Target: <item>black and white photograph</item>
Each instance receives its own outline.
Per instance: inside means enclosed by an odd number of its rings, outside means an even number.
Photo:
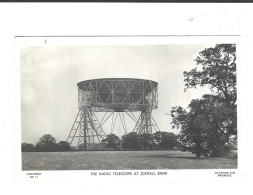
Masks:
[[[237,119],[237,43],[228,41],[185,43],[169,43],[161,41],[157,44],[134,42],[135,38],[142,41],[143,37],[84,37],[85,40],[96,40],[96,44],[90,43],[68,45],[62,44],[52,44],[58,37],[16,37],[26,43],[19,47],[20,71],[21,136],[20,146],[22,171],[106,170],[116,170],[131,174],[135,170],[151,170],[142,174],[156,174],[149,171],[170,170],[218,170],[222,169],[237,170],[239,150],[238,146]],[[124,39],[125,43],[117,43],[118,39]],[[82,38],[74,37],[72,39],[77,40]],[[36,44],[28,44],[34,40]],[[71,39],[66,36],[65,40]]]
[[[120,194],[124,195],[135,194],[155,195],[168,194],[231,194],[250,193],[252,184],[252,161],[251,148],[253,123],[252,116],[252,47],[253,43],[252,12],[252,4],[240,3],[67,3],[0,3],[1,29],[0,33],[1,97],[0,127],[1,131],[1,194],[34,194],[38,195],[53,194]]]

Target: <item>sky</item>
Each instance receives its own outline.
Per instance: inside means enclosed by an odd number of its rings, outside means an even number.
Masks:
[[[21,47],[20,52],[21,88],[21,142],[34,144],[45,134],[50,134],[55,138],[57,142],[66,140],[78,111],[78,105],[77,98],[78,92],[77,83],[84,80],[104,78],[131,78],[148,79],[158,82],[158,108],[151,113],[161,131],[166,131],[176,133],[180,131],[176,129],[172,129],[171,118],[168,114],[173,106],[183,106],[185,109],[192,99],[201,97],[208,90],[200,88],[184,91],[183,71],[188,71],[197,66],[195,60],[200,51],[208,47],[212,47],[215,45],[181,45],[106,45],[60,46],[29,46]],[[126,119],[128,131],[129,133],[135,124],[130,119]],[[123,132],[120,132],[120,123],[117,123],[114,134],[121,136]],[[135,113],[136,117],[141,113]],[[98,118],[102,116],[99,112]]]

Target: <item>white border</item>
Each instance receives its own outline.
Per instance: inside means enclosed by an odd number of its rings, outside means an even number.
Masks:
[[[252,117],[253,100],[252,85],[252,47],[253,43],[252,12],[253,4],[242,3],[224,4],[209,3],[199,4],[195,3],[189,4],[185,3],[175,4],[152,4],[124,3],[116,4],[90,3],[84,4],[72,3],[1,3],[0,10],[1,25],[0,38],[0,50],[1,56],[0,60],[1,74],[0,79],[1,97],[0,128],[4,135],[1,141],[1,180],[2,191],[7,193],[44,194],[50,193],[75,194],[79,193],[94,194],[100,193],[107,194],[120,194],[138,193],[153,194],[166,193],[187,194],[191,193],[196,194],[236,194],[251,191],[252,179],[252,159],[251,150],[253,122]],[[233,182],[229,181],[224,185],[226,179],[221,182],[209,182],[204,185],[194,182],[187,183],[177,182],[173,184],[168,182],[160,182],[144,184],[123,181],[108,185],[105,185],[106,180],[101,183],[68,183],[64,185],[53,182],[36,184],[31,181],[19,183],[15,182],[14,146],[15,142],[14,131],[15,112],[14,107],[15,82],[14,53],[14,36],[40,36],[103,35],[186,35],[241,35],[241,57],[240,80],[240,87],[238,86],[238,96],[241,100],[238,104],[238,113],[241,120],[239,124],[243,132],[239,138],[244,152],[239,154],[239,167],[244,170],[241,182]]]
[[[113,37],[109,36],[101,37],[92,36],[88,37],[15,37],[15,68],[16,72],[15,77],[15,84],[16,88],[15,92],[15,115],[16,118],[15,123],[15,143],[17,144],[15,148],[16,155],[16,168],[15,175],[17,181],[24,181],[28,182],[31,181],[29,173],[39,173],[43,174],[34,181],[41,182],[65,181],[72,182],[74,181],[79,182],[99,182],[103,181],[108,182],[115,182],[124,180],[126,182],[134,181],[137,182],[160,182],[164,181],[169,182],[208,182],[212,181],[214,182],[227,180],[232,181],[239,181],[241,178],[243,173],[240,167],[240,159],[238,159],[238,169],[210,169],[200,170],[196,169],[186,170],[184,169],[180,170],[137,170],[141,175],[141,172],[153,172],[166,171],[168,172],[168,176],[121,176],[113,176],[113,172],[118,172],[121,170],[116,170],[104,171],[111,174],[111,176],[91,176],[92,170],[72,171],[68,170],[64,171],[21,171],[21,155],[20,142],[21,138],[20,115],[20,98],[20,57],[19,53],[22,46],[54,46],[99,45],[167,45],[190,44],[206,44],[229,43],[235,43],[237,46],[237,66],[240,76],[240,36],[117,36]],[[236,172],[230,178],[219,177],[215,172]],[[137,172],[132,169],[132,173]],[[97,172],[105,172],[101,171],[97,170]],[[237,128],[240,129],[240,124]],[[239,132],[239,139],[241,130]],[[239,148],[239,155],[241,151]]]

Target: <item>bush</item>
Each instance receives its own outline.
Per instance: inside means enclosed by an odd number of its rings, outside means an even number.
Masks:
[[[122,148],[125,150],[140,150],[140,145],[139,138],[136,132],[131,132],[127,134],[122,136]]]
[[[59,147],[57,143],[56,145],[56,141],[54,137],[49,134],[46,134],[40,138],[35,147],[37,151],[46,152],[52,152],[59,151]]]
[[[105,150],[105,149],[102,145],[94,143],[95,144],[93,144],[90,146],[90,150],[94,151],[98,151]]]
[[[117,135],[113,134],[109,134],[108,136],[107,134],[107,137],[101,141],[101,144],[100,149],[104,148],[107,149],[111,150],[111,149],[115,150],[119,150],[120,149],[121,141],[119,137]]]
[[[36,149],[36,151],[43,152],[54,152],[59,151],[59,147],[58,144],[51,142],[53,143],[40,143],[38,142],[35,147]]]
[[[210,152],[210,156],[213,157],[225,157],[232,151],[233,147],[231,144],[226,144],[224,145],[214,149]]]
[[[179,141],[178,140],[177,135],[173,134],[175,133],[163,131],[159,131],[153,134],[155,143],[156,143],[158,149],[165,150],[172,149],[174,147],[178,147],[180,148],[181,146]]]
[[[71,147],[69,143],[65,141],[61,141],[58,143],[58,147],[59,151],[71,151]]]
[[[21,151],[24,152],[34,152],[35,150],[35,148],[33,144],[22,143],[21,147]]]

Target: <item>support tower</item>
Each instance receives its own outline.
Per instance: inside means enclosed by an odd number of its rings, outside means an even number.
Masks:
[[[152,110],[158,108],[158,83],[150,80],[126,78],[110,78],[108,79],[96,79],[83,81],[78,83],[78,113],[70,131],[67,140],[71,145],[83,150],[89,150],[101,142],[106,136],[106,134],[102,127],[105,122],[111,118],[111,133],[112,133],[117,120],[120,120],[125,133],[127,132],[125,117],[126,115],[136,122],[136,124],[133,130],[136,134],[149,133],[151,134],[155,131],[160,131],[152,115]],[[103,118],[99,121],[95,113],[98,112],[104,112]],[[140,112],[139,118],[137,120],[132,112]]]

